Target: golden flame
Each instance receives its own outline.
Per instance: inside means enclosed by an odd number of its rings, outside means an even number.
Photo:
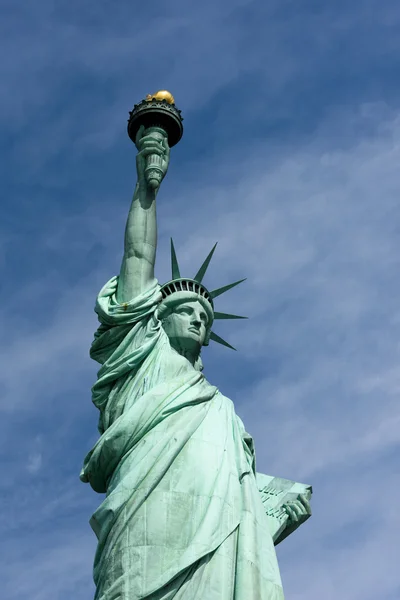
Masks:
[[[173,95],[168,91],[164,90],[159,90],[161,91],[158,91],[154,94],[147,94],[146,99],[147,101],[151,101],[152,99],[161,100],[165,100],[170,104],[174,104],[175,102]]]

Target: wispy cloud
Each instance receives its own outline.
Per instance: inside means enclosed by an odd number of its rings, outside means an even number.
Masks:
[[[94,587],[87,575],[91,568],[91,557],[95,548],[93,542],[84,534],[77,532],[72,533],[63,531],[61,535],[57,534],[49,535],[41,539],[39,544],[24,543],[23,539],[15,540],[14,544],[9,544],[3,567],[3,593],[7,599],[16,600],[29,597],[33,600],[46,600],[52,597],[62,598],[72,594],[79,598],[94,596]]]

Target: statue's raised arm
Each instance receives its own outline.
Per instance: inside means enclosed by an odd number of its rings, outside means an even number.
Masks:
[[[156,198],[159,187],[154,188],[147,180],[145,175],[146,167],[146,157],[151,156],[158,156],[162,177],[167,173],[170,152],[167,137],[161,129],[153,128],[147,133],[141,125],[136,137],[136,145],[139,151],[136,157],[137,175],[137,182],[125,229],[124,252],[120,273],[117,291],[117,299],[119,303],[128,302],[146,290],[154,282],[154,268],[156,255],[157,241]]]
[[[169,92],[161,91],[136,105],[130,115],[128,132],[138,151],[136,159],[137,175],[137,182],[125,229],[124,253],[118,282],[117,299],[119,303],[128,302],[148,289],[154,282],[154,271],[157,243],[156,199],[160,184],[168,171],[170,147],[178,142],[182,134],[182,119],[179,110],[175,108],[173,96]]]

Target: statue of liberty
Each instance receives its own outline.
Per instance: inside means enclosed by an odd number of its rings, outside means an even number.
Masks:
[[[91,357],[101,364],[91,398],[99,411],[99,439],[84,461],[80,480],[89,483],[95,491],[107,495],[89,521],[99,541],[93,569],[97,600],[283,600],[283,591],[274,547],[310,516],[311,486],[256,473],[253,440],[236,414],[233,402],[205,379],[200,352],[211,340],[231,346],[211,330],[215,319],[240,317],[214,311],[214,299],[240,282],[209,291],[202,282],[214,248],[193,278],[181,277],[174,247],[171,240],[172,281],[159,285],[154,273],[157,242],[156,200],[160,184],[167,172],[171,148],[182,136],[182,119],[169,92],[160,92],[136,105],[129,121],[129,132],[137,147],[137,182],[126,225],[123,259],[119,275],[110,279],[99,293],[95,309],[100,323],[91,347]]]

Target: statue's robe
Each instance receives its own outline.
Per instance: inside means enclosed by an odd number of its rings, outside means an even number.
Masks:
[[[93,391],[93,401],[100,411],[100,438],[85,460],[80,478],[106,497],[91,519],[91,525],[99,540],[94,567],[97,600],[182,600],[283,600],[283,594],[274,545],[256,481],[253,443],[230,401],[184,358],[173,350],[157,316],[157,310],[161,297],[157,281],[148,291],[128,303],[118,305],[115,294],[118,278],[112,278],[100,293],[95,307],[101,323],[91,349],[91,356],[102,364]]]

